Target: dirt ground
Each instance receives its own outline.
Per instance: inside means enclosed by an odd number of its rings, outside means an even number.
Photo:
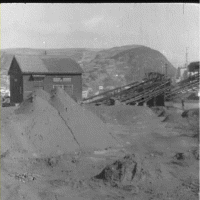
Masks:
[[[37,156],[32,149],[26,147],[25,142],[19,134],[20,122],[17,129],[11,126],[19,115],[15,110],[19,109],[14,107],[6,108],[1,108],[1,199],[6,200],[107,200],[198,200],[199,190],[199,128],[198,124],[199,118],[199,113],[197,108],[191,109],[184,114],[178,109],[173,107],[163,108],[155,108],[152,110],[148,107],[117,105],[115,106],[84,106],[84,108],[95,114],[101,122],[103,121],[108,131],[119,145],[114,145],[111,147],[99,148],[84,148],[92,142],[89,139],[84,141],[85,146],[80,146],[79,150],[68,151],[63,147],[64,150],[56,155],[46,153],[45,156]],[[74,127],[78,138],[80,138],[77,126],[82,122],[78,120],[75,125],[70,121],[75,115],[71,109],[69,117],[69,126]],[[25,122],[29,115],[21,111],[21,116]],[[34,133],[38,130],[42,135],[43,129],[42,126],[40,130],[36,129]],[[33,144],[38,139],[33,137]],[[26,127],[27,134],[31,129]],[[91,114],[85,113],[85,118]],[[65,117],[64,113],[61,113],[63,118]],[[49,138],[49,144],[51,147],[51,141]]]

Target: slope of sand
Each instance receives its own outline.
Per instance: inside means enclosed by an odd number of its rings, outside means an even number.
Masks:
[[[188,141],[196,138],[178,137],[178,133],[173,136],[170,129],[164,127],[165,123],[160,121],[149,108],[142,107],[110,106],[108,107],[97,107],[99,114],[109,120],[106,122],[117,124],[116,121],[128,130],[126,134],[117,134],[125,140],[131,143],[128,148],[120,149],[113,149],[109,151],[99,151],[77,154],[68,154],[68,153],[51,158],[34,158],[24,159],[19,157],[14,159],[10,154],[5,155],[1,155],[1,175],[2,188],[1,200],[32,200],[70,200],[86,199],[95,200],[99,199],[116,200],[122,199],[127,200],[133,199],[138,200],[195,200],[199,199],[198,194],[199,184],[198,180],[199,176],[199,166],[198,161],[194,156],[192,151],[193,147],[193,142]],[[27,101],[15,112],[17,113],[9,118],[2,116],[3,132],[7,131],[1,140],[2,144],[8,132],[10,138],[16,139],[17,144],[20,140],[17,134],[13,135],[14,130],[11,130],[11,126],[14,122],[21,123],[23,130],[26,124],[26,132],[34,129],[27,125],[30,119],[37,118],[39,114],[41,117],[37,120],[43,121],[47,114],[52,115],[48,112],[46,114],[42,114],[46,112],[41,102],[48,104],[48,110],[56,110],[57,116],[68,117],[63,114],[65,106],[59,112],[51,105],[63,105],[63,102],[55,103],[60,99],[58,92],[55,99],[41,91],[41,94],[37,93],[36,97],[33,103]],[[136,173],[133,178],[131,187],[123,188],[109,186],[109,184],[101,180],[94,180],[94,176],[98,175],[107,166],[117,161],[129,153],[136,155],[133,159],[137,164]],[[7,149],[10,141],[9,138],[3,146]],[[183,157],[177,156],[177,153],[182,153]],[[117,179],[118,172],[112,177]],[[35,141],[31,140],[32,144],[34,148]],[[166,154],[167,150],[172,153]],[[67,125],[70,126],[69,120]],[[4,107],[2,110],[8,109]],[[57,119],[55,117],[50,119]]]
[[[65,124],[65,123],[60,117],[56,109],[50,105],[47,101],[36,95],[31,103],[29,98],[20,106],[20,108],[15,111],[16,115],[11,124],[13,128],[13,132],[19,137],[24,148],[29,151],[36,153],[38,155],[40,154],[45,156],[46,155],[58,154],[63,153],[67,151],[71,152],[79,148],[79,146],[76,142],[68,129]]]
[[[109,130],[100,118],[99,118],[91,112],[77,104],[70,96],[61,89],[57,89],[52,92],[52,95],[50,100],[50,104],[54,106],[58,111],[61,117],[62,118],[66,121],[68,125],[74,134],[74,136],[82,148],[83,147],[90,147],[98,149],[104,149],[110,147],[114,147],[119,146],[118,142],[116,140],[113,135],[109,132]]]
[[[147,107],[125,106],[112,106],[108,107],[104,106],[84,106],[103,119],[109,127],[118,127],[124,131],[118,134],[118,136],[122,137],[124,141],[132,144],[132,149],[136,151],[139,150],[143,152],[152,150],[161,152],[170,155],[176,152],[184,152],[192,148],[196,148],[198,145],[198,140],[192,137],[188,137],[184,134],[182,136],[183,131],[189,131],[189,127],[187,125],[187,120],[181,117],[181,114],[177,113],[173,113],[169,120],[170,124],[175,123],[176,127],[180,126],[178,130],[175,129],[175,127],[169,129],[169,124],[164,122],[158,117],[156,115],[151,109]],[[180,129],[181,126],[184,129]],[[193,122],[195,121],[193,118]]]
[[[119,145],[117,141],[102,121],[96,116],[90,112],[82,108],[63,91],[58,89],[49,94],[41,90],[36,91],[25,100],[10,118],[10,122],[7,126],[7,130],[17,138],[13,139],[25,150],[37,156],[52,156],[65,153],[66,152],[73,152],[81,148],[103,149],[111,147],[116,147]]]

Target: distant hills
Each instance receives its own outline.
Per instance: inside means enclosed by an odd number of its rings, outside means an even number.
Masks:
[[[155,50],[145,46],[137,45],[128,45],[126,46],[116,47],[108,49],[97,49],[77,48],[55,49],[50,49],[46,50],[40,49],[7,49],[1,50],[1,70],[2,74],[6,73],[8,69],[4,68],[5,64],[9,58],[9,54],[18,54],[41,55],[46,53],[48,55],[65,55],[73,59],[79,63],[83,69],[85,73],[83,75],[83,88],[85,89],[89,87],[92,88],[94,93],[98,90],[99,85],[103,86],[106,88],[121,86],[130,83],[134,81],[139,81],[144,78],[144,74],[153,71],[164,73],[165,71],[165,65],[167,65],[167,72],[170,77],[174,77],[176,70],[163,54]]]

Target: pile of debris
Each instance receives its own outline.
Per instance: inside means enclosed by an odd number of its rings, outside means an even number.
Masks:
[[[125,157],[119,160],[117,160],[112,164],[107,166],[103,169],[101,173],[100,173],[93,178],[98,179],[100,179],[104,181],[105,183],[109,183],[111,187],[117,187],[125,189],[130,189],[133,184],[134,178],[138,169],[137,168],[137,163],[135,159],[135,155],[126,155]]]

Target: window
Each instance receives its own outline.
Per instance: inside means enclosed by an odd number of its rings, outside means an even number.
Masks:
[[[53,78],[53,82],[60,82],[60,78]]]
[[[29,81],[40,82],[44,81],[45,76],[43,75],[31,75],[29,79]]]
[[[40,77],[34,77],[34,81],[39,82],[45,81],[44,80],[44,78]]]
[[[64,85],[53,85],[53,88],[59,87],[63,89],[64,89]]]
[[[71,82],[71,78],[63,78],[63,82]]]
[[[53,82],[71,82],[71,78],[67,77],[55,77],[54,79],[53,77]]]
[[[36,89],[40,89],[44,90],[44,87],[42,86],[37,86],[33,87]]]
[[[70,95],[74,94],[73,93],[73,85],[53,85],[53,88],[60,87],[61,88]]]

